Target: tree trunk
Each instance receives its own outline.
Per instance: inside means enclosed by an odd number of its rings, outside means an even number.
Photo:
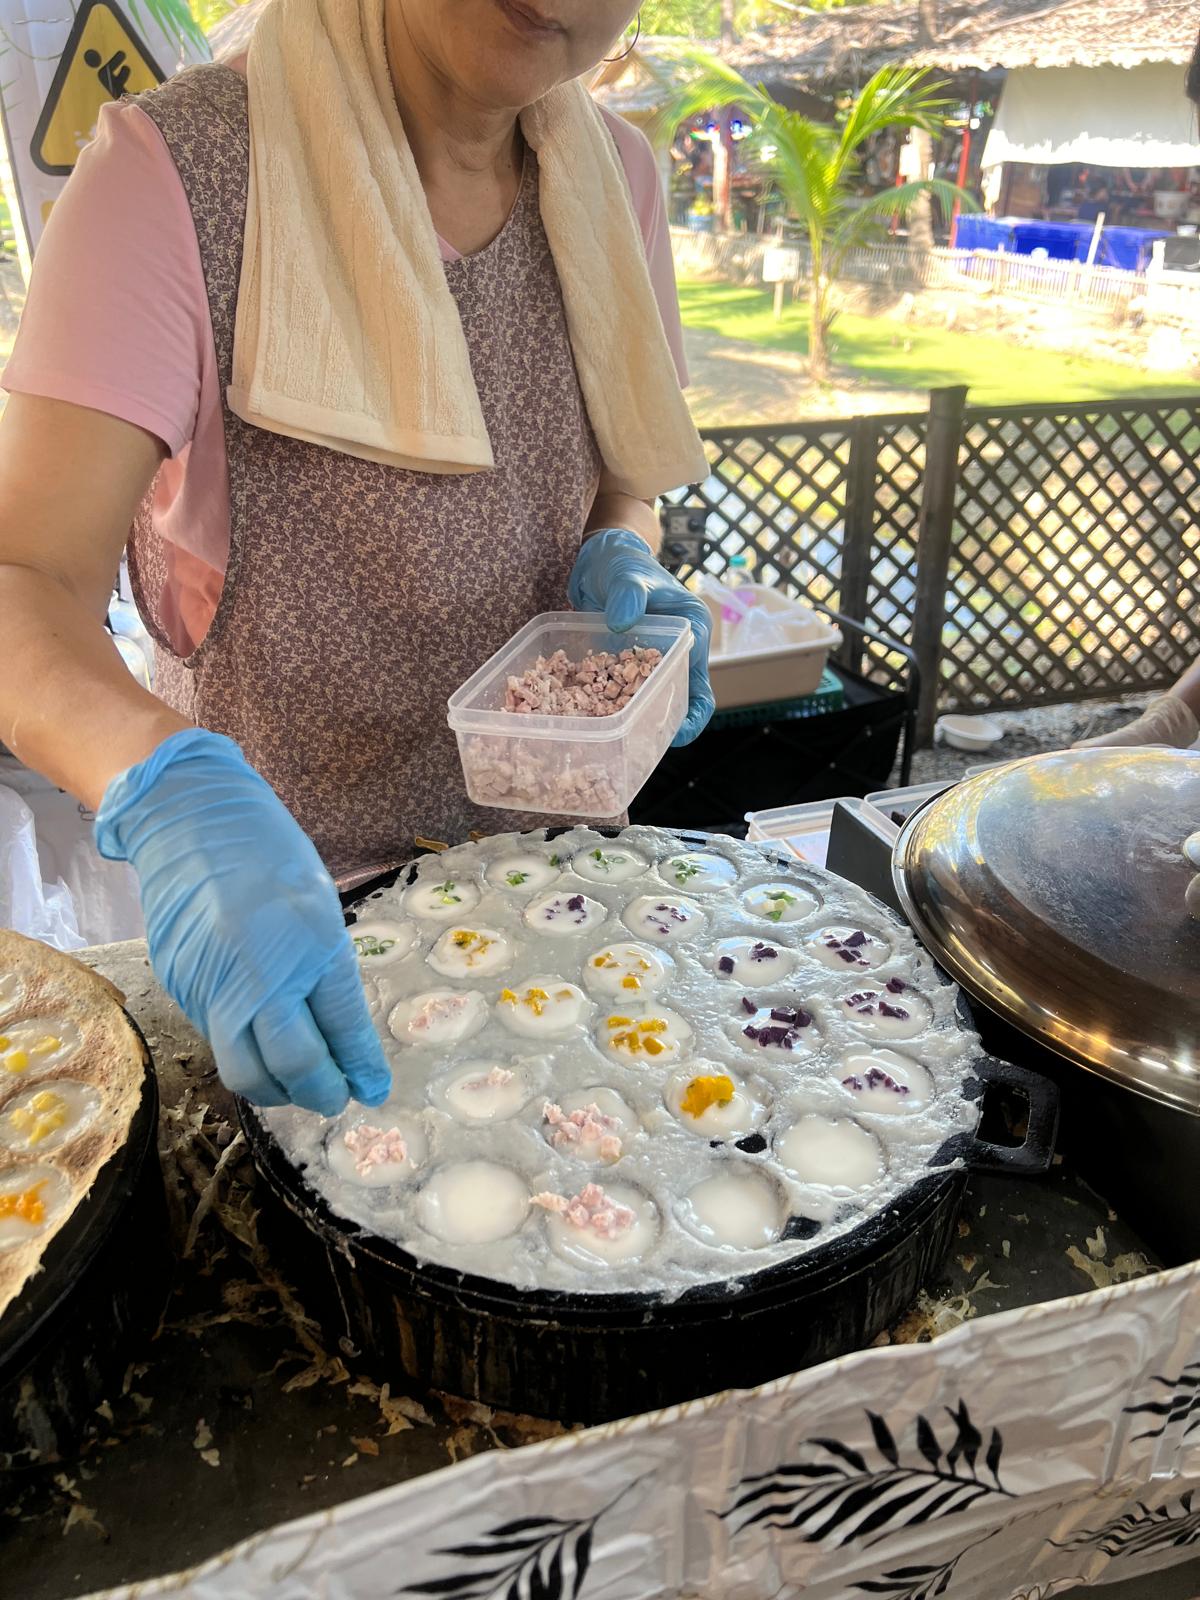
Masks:
[[[918,254],[926,256],[932,253],[934,243],[932,202],[929,194],[921,194],[909,211],[909,240],[912,247]],[[937,43],[938,23],[938,0],[917,0],[917,48],[931,49]],[[914,129],[910,138],[915,148],[921,178],[927,176],[932,160],[933,148],[931,135],[920,129]]]
[[[733,109],[727,107],[717,115],[718,133],[713,142],[713,204],[718,230],[730,233],[733,229],[732,186],[734,147],[731,128]]]
[[[735,0],[721,0],[720,31],[720,54],[724,55],[737,39],[735,24]]]
[[[826,322],[827,308],[827,287],[822,274],[814,268],[810,294],[809,374],[814,382],[826,382],[829,376],[829,365]]]

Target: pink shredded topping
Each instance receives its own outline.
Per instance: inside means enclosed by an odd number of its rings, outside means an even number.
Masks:
[[[363,1124],[349,1130],[344,1134],[345,1146],[355,1158],[355,1167],[360,1176],[365,1176],[373,1167],[386,1164],[403,1163],[407,1157],[407,1146],[399,1129],[394,1126],[386,1131],[371,1125]]]
[[[575,663],[561,649],[548,658],[541,657],[519,677],[510,675],[506,684],[505,711],[527,714],[582,716],[607,716],[623,709],[644,680],[654,671],[663,658],[658,650],[634,646],[617,654],[591,652]]]
[[[564,1216],[567,1222],[581,1230],[589,1230],[603,1238],[612,1239],[632,1226],[636,1216],[633,1210],[612,1200],[598,1184],[590,1183],[583,1188],[578,1195],[570,1198],[550,1192],[546,1192],[532,1196],[532,1203],[556,1214]]]
[[[550,1142],[557,1148],[594,1142],[598,1144],[601,1159],[613,1161],[619,1158],[622,1152],[621,1139],[611,1131],[620,1127],[619,1119],[605,1113],[594,1103],[566,1114],[558,1104],[546,1102],[543,1109],[543,1118],[555,1130]]]
[[[461,1014],[469,1004],[469,998],[464,995],[455,995],[450,997],[431,998],[417,1011],[413,1015],[409,1026],[412,1031],[423,1032],[438,1023],[449,1021]]]
[[[512,1081],[514,1074],[513,1070],[495,1066],[490,1069],[487,1075],[467,1082],[463,1087],[472,1091],[488,1088],[502,1087]]]

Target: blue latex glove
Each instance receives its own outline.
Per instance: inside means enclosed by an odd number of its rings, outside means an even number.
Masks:
[[[715,704],[708,676],[708,658],[711,622],[707,606],[664,569],[637,535],[626,529],[605,529],[588,537],[578,555],[567,587],[570,604],[578,611],[604,612],[610,630],[624,634],[647,614],[678,616],[690,622],[693,633],[689,673],[689,705],[686,718],[673,743],[676,747],[690,744],[703,730],[713,715]]]
[[[223,1083],[260,1105],[294,1104],[327,1116],[342,1111],[350,1096],[376,1106],[388,1096],[391,1078],[371,1017],[334,886],[313,845],[266,781],[251,769],[235,742],[199,728],[170,735],[147,759],[111,780],[96,819],[95,834],[102,856],[131,863],[139,879],[152,966],[168,992],[212,1045]]]

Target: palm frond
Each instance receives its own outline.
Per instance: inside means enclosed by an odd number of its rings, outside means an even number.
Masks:
[[[876,237],[883,224],[906,214],[920,197],[926,195],[938,199],[948,214],[957,201],[961,211],[975,212],[980,209],[975,199],[964,190],[945,180],[933,179],[913,181],[879,193],[853,205],[842,204],[836,218],[831,220],[830,249],[840,256]]]
[[[857,95],[842,126],[841,147],[848,154],[852,154],[874,135],[891,128],[921,128],[931,132],[937,128],[952,102],[939,93],[946,85],[932,80],[927,70],[907,67],[884,67],[874,74]]]
[[[651,138],[656,141],[671,139],[679,125],[703,113],[738,106],[758,125],[768,124],[783,109],[760,84],[753,84],[716,56],[699,50],[685,50],[673,54],[671,62],[685,74],[680,82],[673,74],[648,62],[646,67],[664,91],[665,100],[651,123]]]

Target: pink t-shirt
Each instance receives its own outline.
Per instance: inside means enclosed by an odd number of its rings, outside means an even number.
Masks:
[[[207,296],[196,234],[181,181],[158,127],[135,105],[111,105],[101,112],[96,134],[54,207],[41,242],[15,348],[0,380],[6,390],[65,401],[95,409],[145,429],[161,440],[168,452],[154,490],[153,519],[166,544],[170,591],[163,598],[165,624],[177,651],[186,655],[205,635],[220,595],[230,542],[228,482],[219,380]],[[688,381],[661,181],[650,145],[638,129],[604,112],[626,173],[663,322],[682,385]],[[443,259],[454,260],[458,253],[443,241]]]

